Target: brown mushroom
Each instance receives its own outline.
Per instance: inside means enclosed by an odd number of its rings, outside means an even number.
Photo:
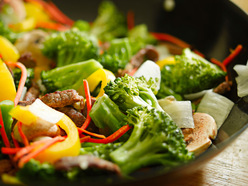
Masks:
[[[41,121],[39,122],[33,123],[30,125],[21,124],[23,125],[21,126],[23,133],[24,133],[28,140],[32,140],[36,138],[41,136],[45,136],[54,137],[58,135],[61,135],[61,131],[62,132],[58,125],[54,124],[45,121]],[[16,124],[13,129],[14,136],[17,141],[22,142],[22,139],[18,130],[18,128],[17,124]]]
[[[210,139],[215,139],[217,135],[217,126],[215,121],[211,115],[204,113],[194,113],[193,116],[195,127],[194,129],[189,129],[191,130],[186,129],[182,129],[184,136],[184,138],[187,144],[187,148],[190,152],[194,152],[196,156],[202,153],[212,144],[212,140]]]

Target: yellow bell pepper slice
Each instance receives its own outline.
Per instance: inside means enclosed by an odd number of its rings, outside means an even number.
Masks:
[[[16,96],[16,90],[13,78],[5,63],[0,59],[0,92],[0,102],[4,100],[9,100],[14,101]]]
[[[39,22],[47,22],[51,21],[48,14],[46,13],[41,5],[35,2],[28,2],[24,4],[26,12],[26,16],[29,17],[31,17],[35,19],[36,23]]]
[[[55,144],[47,149],[41,153],[36,157],[34,158],[42,162],[48,162],[52,163],[59,159],[63,157],[70,156],[75,156],[79,155],[81,145],[80,142],[78,131],[76,126],[73,122],[68,116],[64,115],[60,121],[56,124],[59,125],[67,134],[67,138],[63,141]]]
[[[30,125],[35,124],[39,122],[48,122],[54,124],[56,124],[62,128],[66,132],[67,136],[65,140],[61,142],[56,143],[48,148],[37,156],[34,158],[42,162],[48,162],[52,163],[57,160],[63,157],[68,156],[75,156],[79,155],[81,145],[77,128],[73,121],[69,117],[62,113],[57,111],[46,105],[39,99],[35,99],[37,100],[31,105],[25,107],[23,106],[17,106],[10,111],[10,115],[19,121],[24,125]],[[36,147],[39,148],[41,147]]]
[[[177,63],[175,61],[175,60],[174,56],[170,56],[166,58],[158,61],[156,63],[160,68],[161,70],[164,65],[169,65]]]
[[[110,71],[105,69],[98,69],[98,70],[91,74],[86,80],[88,81],[90,90],[91,92],[94,91],[94,90],[101,81],[101,86],[100,91],[97,96],[96,98],[101,97],[104,93],[104,89],[103,89],[107,84],[109,81],[113,81],[115,79],[115,75]]]
[[[35,29],[36,25],[36,21],[33,17],[29,17],[18,23],[10,25],[11,29],[17,32],[22,32],[29,31]]]
[[[19,58],[20,56],[18,50],[16,48],[9,40],[2,36],[0,36],[0,53],[3,59],[3,60],[8,61],[16,62]]]

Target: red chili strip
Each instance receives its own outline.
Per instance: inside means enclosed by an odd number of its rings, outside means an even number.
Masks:
[[[88,136],[83,136],[85,137],[80,138],[80,143],[88,142],[88,140],[92,137]]]
[[[86,100],[87,110],[87,114],[86,119],[84,123],[81,127],[81,129],[85,130],[89,125],[91,120],[91,116],[90,118],[89,113],[91,109],[92,105],[91,101],[91,97],[89,87],[88,82],[87,80],[83,80],[84,87]]]
[[[64,31],[69,29],[70,28],[59,23],[49,22],[39,22],[36,24],[36,28],[50,29],[53,30],[60,31]]]
[[[10,147],[10,143],[5,130],[3,119],[1,109],[0,110],[0,133],[2,137],[2,139],[4,143],[4,144],[6,147]]]
[[[80,134],[83,133],[99,138],[103,138],[102,139],[106,138],[104,135],[98,134],[91,132],[88,131],[80,128],[78,128],[78,131]]]
[[[129,12],[128,10],[127,17],[127,22],[128,30],[130,30],[134,28],[135,26],[134,16],[134,12],[130,10]]]
[[[11,135],[13,143],[16,148],[19,148],[20,147],[18,141],[15,139],[14,134],[15,133],[11,132]]]
[[[58,142],[64,141],[65,139],[65,137],[59,136],[58,136],[54,138],[45,143],[42,147],[32,152],[21,158],[18,164],[18,165],[20,168],[24,166],[23,165],[29,161],[30,159],[35,157],[43,151],[45,150],[54,144]]]
[[[221,62],[214,58],[211,58],[210,61],[218,66],[225,72],[227,72],[226,66]],[[229,80],[228,75],[226,75],[225,78],[226,82],[230,81]]]
[[[174,36],[170,35],[171,34],[159,33],[151,32],[152,35],[158,40],[163,41],[167,41],[177,45],[183,48],[191,48],[191,46],[187,43]]]
[[[243,47],[242,45],[237,45],[237,46],[231,53],[228,57],[223,60],[223,63],[226,67],[229,63],[230,65],[230,63],[241,51]]]
[[[22,94],[22,92],[24,88],[27,77],[27,70],[26,68],[22,63],[18,62],[13,62],[7,61],[5,62],[8,66],[17,67],[20,69],[21,69],[22,73],[21,71],[21,78],[19,83],[18,88],[14,102],[15,107],[18,103]]]
[[[114,133],[106,138],[104,139],[95,139],[91,138],[86,142],[98,143],[102,143],[104,144],[111,143],[117,140],[123,135],[130,129],[132,128],[132,126],[126,125],[123,126]]]
[[[29,146],[29,142],[26,136],[22,130],[22,123],[18,121],[17,123],[18,131],[22,139],[22,141],[25,146]]]
[[[3,147],[1,149],[2,154],[10,154],[8,155],[13,154],[15,154],[21,150],[22,148],[17,147],[19,148],[17,148]]]

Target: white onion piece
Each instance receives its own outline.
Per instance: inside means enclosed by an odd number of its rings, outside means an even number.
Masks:
[[[150,80],[148,79],[153,78],[155,80],[156,77],[158,80],[158,81],[156,85],[157,86],[157,90],[159,90],[160,89],[161,75],[160,67],[154,62],[150,60],[148,60],[144,62],[135,73],[133,77],[139,77],[144,76],[146,80]]]
[[[191,102],[189,101],[176,101],[176,99],[172,96],[168,96],[168,97],[158,100],[158,102],[161,107],[166,113],[170,115],[170,116],[180,129],[181,128],[194,128],[194,123],[192,113],[192,109]]]
[[[197,109],[197,112],[206,113],[210,115],[215,119],[217,126],[218,130],[220,128],[229,114],[234,104],[232,101],[225,97],[219,94],[215,93],[211,91],[208,91],[204,96],[201,101]]]
[[[235,65],[233,69],[237,72],[238,76],[235,78],[237,85],[237,94],[239,97],[243,97],[248,95],[248,65],[242,65],[238,64],[240,65]]]

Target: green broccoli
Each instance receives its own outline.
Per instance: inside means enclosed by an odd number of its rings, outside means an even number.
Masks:
[[[123,14],[117,10],[116,6],[111,2],[109,1],[103,1],[99,6],[97,19],[96,17],[92,25],[90,33],[97,36],[101,41],[109,41],[113,39],[114,38],[123,37],[127,35],[127,25],[126,20]]]
[[[27,78],[25,84],[25,85],[27,88],[28,90],[32,85],[32,81],[34,77],[34,69],[32,68],[27,68]],[[19,83],[21,77],[21,73],[22,73],[21,69],[17,68],[15,68],[14,70],[13,68],[14,81],[16,89],[18,89]]]
[[[55,90],[60,90],[73,89],[78,90],[83,83],[83,79],[86,79],[90,74],[103,67],[100,63],[93,59],[85,61],[77,63],[76,63],[61,67],[58,67],[48,71],[42,71],[41,74],[41,79],[42,83],[45,87],[47,93],[57,91]]]
[[[72,28],[76,28],[80,30],[81,31],[82,31],[88,32],[90,30],[90,26],[89,22],[82,20],[78,20],[76,21],[75,21],[72,27]]]
[[[137,53],[140,49],[144,48],[145,46],[149,44],[153,44],[153,45],[157,43],[157,41],[148,31],[148,29],[146,25],[145,24],[141,24],[136,26],[128,32],[128,37],[130,41],[133,55]]]
[[[128,39],[129,38],[122,38],[120,39],[115,39],[110,42],[110,46],[108,50],[103,53],[99,58],[100,63],[104,66],[103,67],[115,73],[119,70],[117,69],[124,69],[131,58],[132,54],[130,43]]]
[[[110,161],[110,159],[109,154],[113,151],[120,147],[123,143],[122,142],[114,143],[102,144],[90,143],[86,142],[81,144],[80,155],[90,154],[102,159],[104,159]]]
[[[182,55],[175,55],[176,65],[165,65],[161,71],[161,89],[162,91],[164,86],[165,86],[171,89],[176,93],[182,95],[186,94],[195,93],[203,90],[212,88],[225,80],[224,79],[226,72],[222,71],[219,67],[211,63],[205,59],[191,51],[191,50],[187,48],[183,50]]]
[[[110,153],[110,159],[120,167],[123,174],[127,175],[140,168],[152,165],[163,165],[167,169],[171,168],[180,164],[185,163],[193,159],[193,154],[188,152],[184,139],[184,137],[181,131],[167,114],[164,112],[159,111],[154,108],[140,107],[135,107],[132,109],[128,109],[127,114],[126,121],[128,124],[133,126],[133,130],[129,139],[120,147],[114,151]]]
[[[90,35],[85,32],[83,32],[76,28],[74,28],[64,32],[57,32],[52,34],[45,39],[42,51],[44,55],[52,59],[55,59],[57,67],[59,67],[78,62],[90,59],[96,59],[98,58],[99,50],[96,38],[92,37],[94,36],[88,36]]]
[[[11,30],[6,26],[4,24],[1,20],[0,18],[0,35],[5,37],[6,38],[12,43],[14,43],[18,38],[19,36],[20,38],[20,34],[16,33]]]
[[[41,182],[41,181],[49,183],[55,183],[55,182],[60,176],[56,171],[53,165],[52,165],[48,163],[40,163],[39,161],[32,159],[29,162],[25,163],[23,167],[20,169],[18,171],[16,175],[18,179],[24,183],[31,184],[37,184]]]
[[[148,81],[142,76],[143,77],[135,78],[130,76],[126,74],[124,77],[120,77],[115,79],[115,80],[110,82],[105,86],[104,90],[105,92],[113,102],[119,106],[119,108],[122,112],[126,112],[127,109],[130,109],[137,106],[148,106],[153,107],[161,111],[163,111],[163,110],[159,105],[156,97],[154,93],[156,93],[156,85],[152,78]]]
[[[98,98],[92,107],[90,113],[89,113],[92,120],[97,127],[105,130],[110,132],[109,135],[113,133],[123,126],[125,124],[124,122],[125,114],[124,114],[120,111],[118,106],[105,94],[104,95]],[[125,141],[127,140],[129,136],[128,134],[124,134],[120,139],[121,141]]]

